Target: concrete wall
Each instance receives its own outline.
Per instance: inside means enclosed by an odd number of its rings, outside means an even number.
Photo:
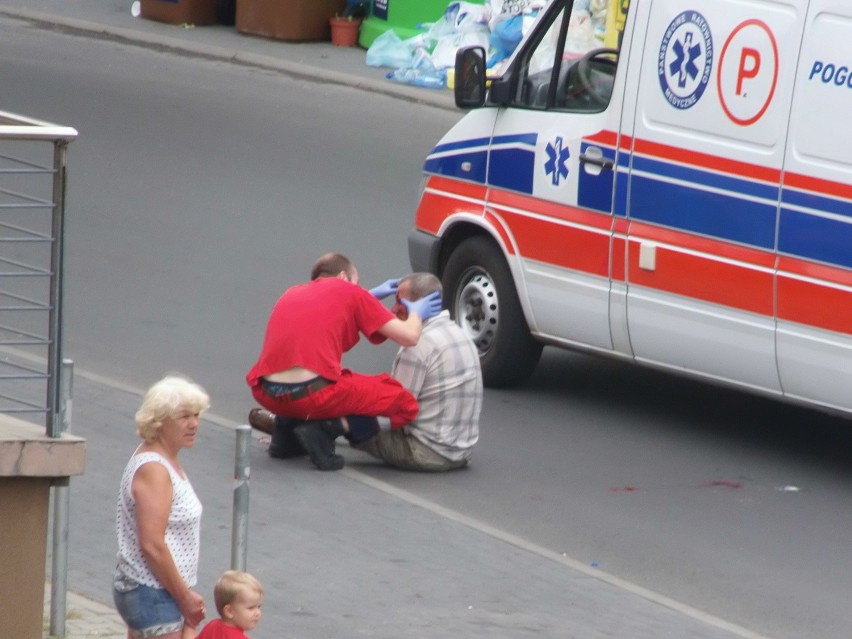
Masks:
[[[0,637],[13,637],[23,639],[40,639],[43,635],[42,623],[45,582],[45,571],[50,479],[2,477],[0,481],[0,562],[0,598],[7,612],[0,617]]]
[[[0,415],[0,599],[6,611],[0,615],[0,638],[42,639],[45,583],[45,572],[50,496],[50,488],[54,481],[83,473],[85,462],[85,439],[68,435],[57,438],[48,438],[42,428],[5,415]]]

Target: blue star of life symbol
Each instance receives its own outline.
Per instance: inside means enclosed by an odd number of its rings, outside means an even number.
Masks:
[[[673,107],[680,110],[689,109],[698,103],[709,84],[714,58],[713,38],[709,23],[701,14],[693,10],[682,11],[672,20],[660,43],[657,73],[664,99]]]
[[[560,135],[554,142],[548,143],[545,150],[547,154],[548,158],[544,166],[546,174],[551,176],[553,186],[559,186],[560,180],[568,177],[569,171],[567,163],[570,156],[570,152],[568,148],[563,146],[563,139]]]
[[[692,41],[693,34],[691,32],[686,34],[683,43],[679,39],[671,46],[676,56],[669,66],[670,74],[678,77],[678,86],[683,89],[686,85],[687,79],[687,75],[694,80],[700,72],[694,61],[701,55],[701,46],[699,42],[693,46]]]

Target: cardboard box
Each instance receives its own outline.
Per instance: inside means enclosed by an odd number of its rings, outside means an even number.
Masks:
[[[237,30],[242,33],[289,41],[328,41],[330,37],[329,19],[338,14],[343,14],[347,0],[237,0],[235,25]]]
[[[143,18],[177,25],[184,24],[192,24],[201,26],[215,24],[217,20],[216,11],[216,0],[140,0],[140,14]]]

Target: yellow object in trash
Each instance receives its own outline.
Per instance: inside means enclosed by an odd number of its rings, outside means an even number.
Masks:
[[[622,34],[624,29],[627,14],[629,6],[629,0],[610,0],[606,15],[606,19],[604,43],[604,47],[609,48],[620,48]]]
[[[455,69],[449,68],[446,72],[446,88],[454,91],[455,83]],[[487,69],[486,74],[486,87],[490,87],[492,80],[492,71]]]

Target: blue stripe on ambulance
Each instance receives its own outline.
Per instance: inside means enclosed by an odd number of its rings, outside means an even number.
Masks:
[[[581,165],[579,170],[577,203],[580,207],[609,214],[612,207],[612,195],[614,171],[610,170],[602,170],[600,175],[595,176],[588,173]],[[590,146],[600,150],[604,159],[615,162],[615,149],[611,147],[606,147],[599,144],[591,144],[585,142],[581,144],[581,154],[585,153]]]
[[[848,218],[850,223],[852,223],[852,202],[835,198],[824,196],[811,192],[801,191],[787,187],[784,190],[782,196],[782,203],[793,207],[810,209],[817,211],[830,213]]]
[[[738,243],[768,249],[774,249],[777,203],[757,201],[744,198],[738,193],[728,193],[713,192],[670,182],[634,171],[631,180],[631,218]]]
[[[488,177],[488,185],[528,194],[533,194],[535,163],[535,151],[538,134],[532,133],[499,136],[493,138],[489,162]]]
[[[848,250],[852,243],[852,219],[848,222],[839,219],[806,213],[782,207],[779,229],[779,249],[782,253],[815,261],[852,268],[852,253]]]
[[[428,173],[448,176],[484,184],[486,179],[486,174],[488,159],[489,138],[479,138],[443,144],[435,147],[424,163],[423,170]]]

